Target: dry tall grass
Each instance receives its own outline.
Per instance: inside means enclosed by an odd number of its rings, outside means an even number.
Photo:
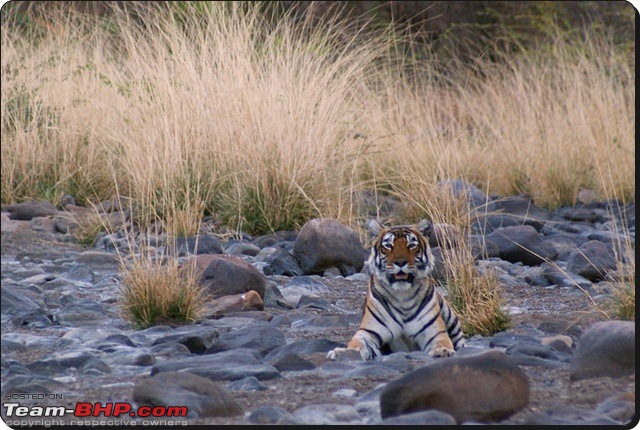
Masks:
[[[435,61],[426,63],[417,85],[408,85],[406,79],[390,83],[382,97],[387,102],[374,106],[380,109],[374,117],[377,128],[371,135],[386,136],[376,142],[374,159],[368,163],[371,178],[393,185],[399,177],[403,184],[398,187],[402,193],[407,178],[419,182],[433,183],[442,179],[462,177],[487,192],[504,196],[521,193],[529,193],[539,205],[552,208],[575,203],[580,188],[592,189],[600,200],[615,195],[625,202],[633,202],[635,197],[635,66],[630,52],[614,48],[611,37],[596,34],[564,35],[559,32],[555,39],[536,50],[527,50],[506,56],[496,63],[479,58],[472,71],[453,67],[461,73],[443,75]]]
[[[355,189],[374,185],[385,191],[419,181],[429,184],[444,178],[463,178],[490,193],[505,195],[527,191],[540,205],[553,206],[575,202],[579,188],[592,188],[600,198],[613,194],[632,202],[635,194],[634,61],[615,47],[610,36],[589,34],[560,37],[536,49],[509,55],[496,62],[479,58],[473,69],[450,65],[444,74],[436,56],[412,63],[392,60],[397,40],[390,31],[363,35],[337,19],[315,27],[286,18],[272,24],[260,14],[258,6],[212,4],[205,7],[185,3],[178,14],[173,9],[147,17],[143,28],[121,13],[107,23],[76,15],[63,15],[44,33],[29,39],[9,25],[2,26],[2,202],[10,202],[32,197],[55,199],[66,191],[88,200],[111,197],[115,190],[138,199],[152,199],[162,216],[169,201],[177,213],[217,213],[228,225],[254,232],[296,227],[312,216],[332,216],[351,223],[355,214],[351,198]]]

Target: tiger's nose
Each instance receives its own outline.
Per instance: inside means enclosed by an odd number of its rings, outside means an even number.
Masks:
[[[408,262],[406,259],[401,259],[403,260],[398,260],[394,261],[394,265],[398,267],[399,268],[405,268],[403,267],[407,266]]]

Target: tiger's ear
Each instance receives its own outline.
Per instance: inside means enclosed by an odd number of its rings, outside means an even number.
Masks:
[[[373,236],[377,236],[384,228],[384,226],[376,219],[370,219],[367,223],[368,228],[370,232]]]
[[[431,222],[429,220],[423,219],[418,224],[418,230],[428,239],[431,234],[433,230],[433,226]]]

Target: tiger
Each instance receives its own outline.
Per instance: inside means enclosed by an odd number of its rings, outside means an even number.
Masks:
[[[339,347],[328,352],[327,357],[334,361],[350,350],[357,350],[364,361],[393,352],[402,351],[427,351],[430,357],[448,357],[464,346],[465,342],[460,320],[441,295],[429,281],[428,277],[434,269],[434,260],[428,239],[433,227],[427,219],[415,225],[401,225],[385,228],[376,220],[371,220],[368,227],[375,237],[367,263],[370,276],[360,327],[348,344],[347,348]]]

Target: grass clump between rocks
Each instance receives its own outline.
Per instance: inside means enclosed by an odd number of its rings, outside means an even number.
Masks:
[[[613,315],[619,319],[635,321],[636,297],[635,298],[636,288],[636,279],[635,272],[636,268],[635,253],[635,247],[628,232],[622,236],[621,245],[627,251],[625,256],[617,256],[618,264],[618,268],[616,278],[613,282]]]
[[[490,336],[498,332],[503,331],[510,327],[510,318],[508,313],[504,308],[504,300],[501,293],[500,281],[497,275],[493,273],[481,273],[474,264],[469,249],[459,248],[448,253],[446,261],[448,272],[445,282],[445,286],[448,293],[447,299],[460,319],[464,333],[468,336],[478,334],[484,336]]]
[[[613,297],[615,312],[615,317],[624,320],[628,320],[635,321],[635,310],[636,306],[635,289],[635,279],[628,282],[622,282],[618,283],[614,292]]]
[[[165,264],[149,259],[139,259],[126,268],[122,269],[122,305],[129,320],[138,328],[145,328],[160,324],[178,324],[193,323],[199,319],[204,301],[203,293],[194,276],[182,270],[176,260],[171,260]]]

